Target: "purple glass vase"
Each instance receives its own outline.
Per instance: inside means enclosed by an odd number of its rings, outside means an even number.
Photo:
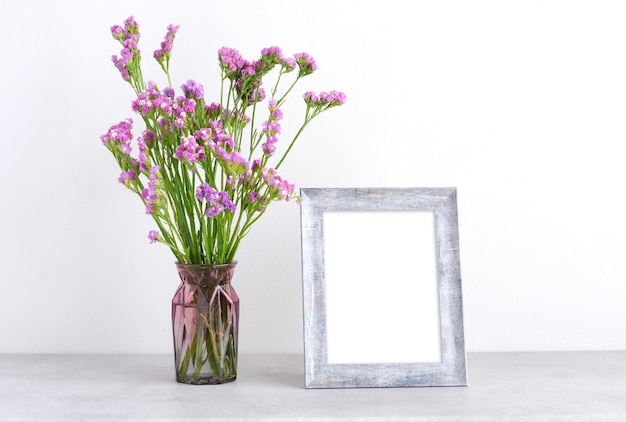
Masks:
[[[237,353],[239,310],[239,299],[230,282],[237,262],[228,264],[212,265],[176,264],[181,282],[172,301],[172,315],[176,378],[178,382],[189,384],[219,384],[235,381],[237,372]]]

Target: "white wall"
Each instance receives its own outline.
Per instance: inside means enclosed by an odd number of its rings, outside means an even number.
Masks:
[[[0,190],[2,194],[0,260],[0,352],[171,352],[170,301],[178,282],[171,255],[163,245],[148,245],[147,233],[153,226],[136,198],[117,183],[118,170],[99,138],[111,125],[128,116],[131,94],[109,61],[119,50],[108,29],[133,14],[142,27],[141,49],[148,57],[160,41],[169,22],[180,24],[172,65],[177,86],[191,77],[201,81],[209,93],[218,90],[216,51],[221,46],[235,47],[252,59],[264,46],[279,45],[287,53],[306,51],[315,56],[320,69],[298,91],[338,89],[349,94],[346,106],[321,116],[308,130],[281,172],[300,187],[457,186],[458,193],[467,351],[626,349],[626,201],[623,145],[626,131],[626,3],[619,1],[351,1],[323,0],[305,2],[270,0],[220,1],[4,1],[0,5],[3,27],[0,117]],[[240,248],[236,285],[242,300],[241,352],[302,352],[302,338],[299,212],[296,205],[275,203]],[[284,133],[301,115],[286,115]],[[154,64],[151,78],[161,78]]]

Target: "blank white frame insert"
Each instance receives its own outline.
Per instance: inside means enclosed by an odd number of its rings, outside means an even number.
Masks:
[[[441,342],[439,310],[435,221],[435,211],[358,211],[348,212],[323,212],[324,254],[326,285],[327,355],[328,363],[386,363],[441,362]],[[407,334],[406,325],[412,328]]]

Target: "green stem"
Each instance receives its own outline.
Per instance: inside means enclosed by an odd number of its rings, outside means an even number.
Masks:
[[[305,119],[305,121],[296,134],[289,145],[287,149],[277,164],[274,168],[277,170],[281,165],[287,156],[290,152],[296,141],[303,131],[304,129],[312,119],[312,117],[308,119]]]

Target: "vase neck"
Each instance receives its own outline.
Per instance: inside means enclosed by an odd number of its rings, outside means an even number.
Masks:
[[[200,286],[205,288],[220,285],[225,285],[230,284],[237,262],[235,261],[228,264],[204,265],[206,264],[187,264],[175,263],[182,282],[185,284]]]

